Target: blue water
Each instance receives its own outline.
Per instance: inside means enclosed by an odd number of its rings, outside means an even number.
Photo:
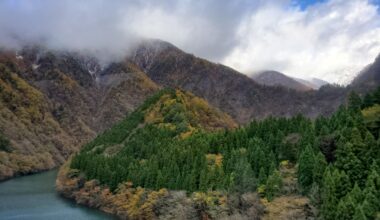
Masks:
[[[57,170],[50,171],[38,174],[16,178],[0,183],[0,220],[18,220],[22,219],[33,220],[64,220],[113,219],[115,218],[97,210],[88,208],[74,203],[73,201],[60,197],[55,190],[55,181],[57,173]]]

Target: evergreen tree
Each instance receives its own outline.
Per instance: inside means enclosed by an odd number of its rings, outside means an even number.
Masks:
[[[350,143],[343,143],[345,144],[340,144],[337,149],[336,154],[337,159],[335,163],[336,167],[346,172],[350,178],[350,179],[352,183],[357,182],[362,183],[363,181],[363,176],[364,168],[361,162],[355,155],[353,151],[353,145]]]
[[[358,205],[355,210],[355,213],[352,219],[355,220],[366,220],[368,219],[365,214],[363,210],[362,206]]]
[[[350,92],[348,100],[348,105],[349,109],[355,111],[355,112],[360,111],[362,105],[362,101],[360,97],[356,92],[352,91],[353,92]]]
[[[314,165],[315,163],[313,151],[310,146],[311,145],[308,145],[301,154],[300,159],[299,157],[298,174],[298,182],[302,188],[302,192],[306,193],[308,192],[313,182],[313,177]]]
[[[327,166],[327,162],[324,156],[321,152],[318,152],[316,156],[315,156],[313,172],[313,182],[318,183],[316,184],[321,185],[324,172]]]
[[[276,170],[268,177],[265,190],[265,194],[268,201],[272,201],[273,198],[280,193],[282,186],[282,179],[280,174],[279,171]]]
[[[263,167],[261,167],[260,170],[258,180],[258,184],[260,185],[264,185],[266,183],[267,177],[266,173]]]
[[[337,207],[336,215],[336,219],[346,220],[350,220],[352,219],[354,214],[355,214],[355,208],[357,204],[354,204],[350,196],[348,195],[339,201],[339,203]]]
[[[322,202],[321,209],[321,214],[325,220],[335,220],[336,214],[335,216],[336,210],[336,206],[338,202],[336,195],[335,188],[336,188],[334,180],[332,174],[331,169],[333,168],[329,167],[325,171],[323,179],[323,187],[321,191],[321,198]]]

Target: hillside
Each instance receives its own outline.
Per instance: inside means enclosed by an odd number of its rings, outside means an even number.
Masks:
[[[254,118],[260,119],[270,115],[287,117],[298,114],[303,114],[309,117],[315,117],[319,115],[330,115],[337,109],[340,104],[344,103],[347,91],[343,88],[328,85],[317,91],[300,92],[280,87],[263,86],[257,83],[252,79],[228,67],[218,64],[213,63],[184,52],[172,45],[163,41],[151,40],[141,44],[130,58],[137,65],[155,82],[160,86],[178,87],[205,99],[212,105],[231,115],[237,122],[242,124],[247,123]]]
[[[210,62],[186,53],[166,42],[155,40],[148,40],[139,45],[131,56],[108,63],[102,63],[95,57],[85,52],[78,52],[50,50],[41,46],[28,46],[19,51],[0,51],[1,78],[8,94],[1,101],[0,132],[10,143],[7,148],[12,149],[0,152],[2,159],[0,163],[0,179],[40,171],[59,165],[73,152],[77,151],[81,145],[112,126],[134,110],[148,97],[163,87],[180,88],[204,99],[213,106],[228,114],[239,124],[245,124],[254,119],[262,119],[268,116],[279,116],[290,117],[300,113],[312,118],[322,115],[330,115],[344,102],[349,89],[328,85],[316,91],[297,91],[279,87],[260,85],[250,78],[228,67]],[[359,90],[360,87],[350,87]]]
[[[30,47],[24,49],[16,55],[14,51],[1,51],[0,56],[0,84],[1,88],[0,103],[0,133],[9,140],[8,151],[0,151],[0,180],[18,175],[31,173],[52,168],[64,162],[70,154],[78,150],[79,146],[91,139],[98,133],[108,128],[142,103],[145,98],[157,91],[159,87],[154,83],[137,67],[130,63],[112,64],[102,70],[95,58],[75,53],[52,51],[37,47]]]
[[[380,54],[373,63],[368,66],[358,74],[358,75],[353,81],[351,85],[354,88],[362,92],[362,93],[366,93],[377,88],[380,83]]]
[[[348,105],[342,107],[330,117],[319,117],[314,121],[299,115],[291,118],[280,118],[272,117],[237,128],[229,117],[208,106],[206,102],[188,93],[179,90],[165,89],[150,98],[127,118],[90,142],[61,169],[57,182],[57,189],[61,194],[82,204],[100,209],[124,219],[278,219],[312,219],[318,216],[327,219],[335,219],[344,214],[348,220],[360,215],[373,219],[379,214],[380,173],[379,127],[370,126],[378,116],[378,106],[371,106],[361,111],[362,102],[356,93],[350,93]],[[206,112],[205,116],[199,117]]]
[[[286,75],[276,71],[264,71],[259,73],[252,76],[253,79],[257,82],[263,85],[274,86],[281,86],[287,88],[293,89],[299,91],[309,91],[314,89],[290,77],[286,76]]]

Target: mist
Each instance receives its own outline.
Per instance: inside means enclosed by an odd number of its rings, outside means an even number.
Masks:
[[[358,70],[373,61],[380,51],[380,19],[377,5],[369,0],[329,0],[316,3],[305,8],[295,1],[287,0],[262,0],[254,1],[246,0],[224,1],[216,0],[182,1],[168,0],[129,0],[125,1],[119,0],[62,0],[58,1],[40,0],[1,0],[0,5],[0,47],[15,49],[31,44],[41,44],[51,49],[84,51],[92,53],[102,60],[113,60],[127,55],[141,40],[153,38],[170,42],[185,51],[210,60],[228,65],[247,74],[266,69],[273,69],[299,78],[317,77],[328,81],[340,83],[347,79],[352,79]]]

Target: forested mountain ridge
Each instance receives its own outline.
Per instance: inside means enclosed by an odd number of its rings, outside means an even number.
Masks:
[[[303,114],[309,117],[316,117],[319,115],[330,115],[343,103],[348,92],[345,88],[329,85],[323,87],[317,91],[302,92],[280,87],[265,86],[257,83],[249,77],[229,67],[220,64],[216,64],[206,60],[184,52],[169,43],[157,40],[151,40],[141,44],[129,58],[148,74],[147,75],[160,86],[178,87],[205,99],[212,105],[231,115],[238,123],[242,124],[250,122],[253,118],[258,119],[264,118],[268,116],[283,116],[287,117],[299,114]]]
[[[147,114],[142,114],[147,109],[156,109],[158,105],[165,112],[165,104],[156,105],[156,100],[166,100],[164,91],[150,99],[128,118],[88,144],[61,170],[57,183],[60,192],[78,202],[116,214],[123,218],[137,219],[141,218],[156,219],[172,217],[184,219],[225,218],[255,219],[261,217],[263,213],[262,205],[268,206],[278,198],[294,198],[295,193],[309,197],[302,199],[304,205],[317,207],[318,212],[301,212],[292,217],[302,219],[319,216],[325,219],[336,219],[343,215],[347,219],[375,219],[379,214],[380,179],[379,172],[380,157],[379,126],[373,126],[372,117],[367,111],[380,103],[379,90],[373,94],[374,100],[371,106],[365,106],[361,98],[355,93],[350,94],[348,105],[342,107],[330,117],[318,117],[315,122],[300,115],[290,118],[268,118],[261,121],[254,121],[246,126],[237,129],[212,132],[203,131],[193,132],[186,136],[182,135],[184,130],[178,129],[184,120],[172,120],[176,117],[158,120],[158,124],[140,126],[142,122],[151,121]],[[286,180],[292,172],[297,176],[295,184]],[[263,198],[260,203],[255,192]],[[185,190],[188,196],[178,193]],[[180,207],[183,212],[174,211]],[[166,125],[166,121],[176,126]],[[186,117],[179,117],[187,121]]]
[[[330,115],[343,103],[349,90],[354,89],[367,88],[364,81],[348,88],[344,88],[328,85],[316,91],[300,92],[282,88],[259,85],[248,77],[228,67],[210,62],[186,53],[166,42],[155,40],[147,40],[138,45],[132,55],[114,60],[114,62],[104,63],[88,52],[74,52],[48,49],[41,46],[29,46],[17,51],[0,51],[1,72],[4,86],[10,95],[1,101],[0,110],[7,113],[0,114],[0,134],[10,142],[6,151],[0,151],[0,180],[16,175],[29,173],[54,167],[61,163],[80,146],[117,122],[133,111],[149,96],[163,87],[173,87],[188,91],[204,99],[213,106],[227,113],[239,124],[245,124],[255,118],[260,119],[270,116],[283,116],[288,117],[301,113],[313,118],[319,115]],[[40,114],[42,120],[20,117],[21,111],[23,116],[31,112]],[[10,72],[16,83],[4,78],[5,72]],[[37,97],[39,101],[31,103],[30,100]],[[32,98],[29,94],[39,94]],[[35,91],[26,95],[30,91]]]
[[[51,51],[38,47],[27,47],[20,51],[1,51],[0,56],[0,112],[0,132],[9,142],[6,151],[0,149],[0,179],[8,178],[17,175],[30,173],[48,169],[63,163],[70,154],[78,150],[79,146],[93,138],[98,133],[109,127],[140,105],[145,98],[157,91],[159,87],[154,83],[135,65],[127,62],[109,65],[103,70],[94,57],[69,52]]]

